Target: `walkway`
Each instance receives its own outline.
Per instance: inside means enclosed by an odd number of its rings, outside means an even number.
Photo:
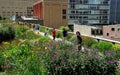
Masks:
[[[36,35],[39,35],[44,36],[45,33],[35,30],[31,29]],[[62,41],[62,39],[60,38],[56,38],[55,41]],[[51,39],[52,39],[54,38],[50,35],[47,36]],[[64,41],[69,44],[74,44],[68,41]]]
[[[44,36],[45,33],[38,31],[31,29],[36,35],[39,35]],[[62,39],[61,38],[57,38],[54,40],[58,41],[62,41]],[[50,35],[47,36],[51,39],[52,39],[54,38]]]

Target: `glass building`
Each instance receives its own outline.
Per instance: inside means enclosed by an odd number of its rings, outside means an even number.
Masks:
[[[120,25],[120,0],[111,0],[110,5],[111,5],[110,8],[110,24],[119,23]]]
[[[90,25],[97,25],[95,24],[99,25],[104,24],[109,24],[110,19],[109,21],[110,15],[109,17],[110,13],[110,0],[68,0],[69,5],[68,10],[68,22],[69,20],[68,24],[70,24],[75,23],[85,25],[83,24],[87,25],[85,24]]]

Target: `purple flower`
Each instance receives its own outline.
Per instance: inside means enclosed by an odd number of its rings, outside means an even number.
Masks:
[[[109,65],[110,64],[113,64],[119,61],[116,59],[114,60],[108,60]]]

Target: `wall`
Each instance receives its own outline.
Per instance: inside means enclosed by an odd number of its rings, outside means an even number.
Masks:
[[[33,6],[33,15],[36,16],[38,16],[36,17],[42,20],[43,20],[43,1],[40,2],[36,4],[36,2]]]
[[[67,25],[68,23],[68,13],[67,15],[68,7],[67,0],[45,0],[44,5],[43,9],[44,7],[44,12],[43,10],[44,14],[44,24],[45,26],[58,28],[62,25],[63,27],[63,25]],[[66,14],[63,15],[62,12],[63,8],[64,9],[66,10]],[[66,19],[63,19],[63,16],[67,16],[66,17]]]
[[[91,28],[93,28],[93,26],[84,25],[80,25],[74,24],[74,33],[77,33],[75,32],[80,31],[81,34],[85,35],[92,36],[91,33]]]
[[[35,1],[38,1],[36,0],[0,0],[0,14],[2,17],[9,18],[13,16],[14,14],[15,16],[17,11],[18,15],[20,15],[27,16],[32,15],[32,11],[30,10],[32,10],[32,6]]]
[[[117,40],[120,41],[120,25],[111,25],[107,26],[103,26],[103,37],[109,39],[113,40]],[[112,29],[113,28],[116,30],[112,31]]]

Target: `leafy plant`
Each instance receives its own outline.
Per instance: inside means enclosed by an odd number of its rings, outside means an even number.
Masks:
[[[4,64],[4,57],[2,53],[0,53],[0,71],[3,71],[3,67],[2,67]]]
[[[0,27],[1,31],[0,29],[0,44],[2,41],[6,41],[9,40],[14,39],[15,35],[15,32],[13,27],[5,24],[3,26],[3,23]]]
[[[111,53],[109,57],[108,54],[102,54],[98,52],[100,51],[96,50],[84,50],[84,52],[78,52],[73,48],[72,48],[69,50],[67,49],[67,45],[65,50],[63,46],[65,44],[61,43],[61,44],[57,44],[62,48],[57,47],[59,48],[49,48],[51,49],[41,54],[43,60],[46,68],[48,72],[48,75],[80,75],[78,74],[85,75],[92,75],[90,74],[95,75],[112,75],[116,73],[116,70],[118,65],[117,63],[119,58],[116,58],[116,56],[119,57],[119,53],[117,56],[116,52]],[[114,53],[114,56],[112,56],[113,55]],[[71,47],[73,46],[69,46]],[[111,55],[112,57],[111,59]]]
[[[62,38],[62,32],[58,31],[56,33],[56,37],[58,38]]]
[[[113,48],[113,44],[109,42],[99,42],[97,45],[96,43],[94,47],[98,49],[102,52],[106,51],[107,50],[112,50]]]
[[[69,27],[67,26],[62,26],[58,29],[61,30],[65,29],[64,28],[68,31],[70,31]]]

